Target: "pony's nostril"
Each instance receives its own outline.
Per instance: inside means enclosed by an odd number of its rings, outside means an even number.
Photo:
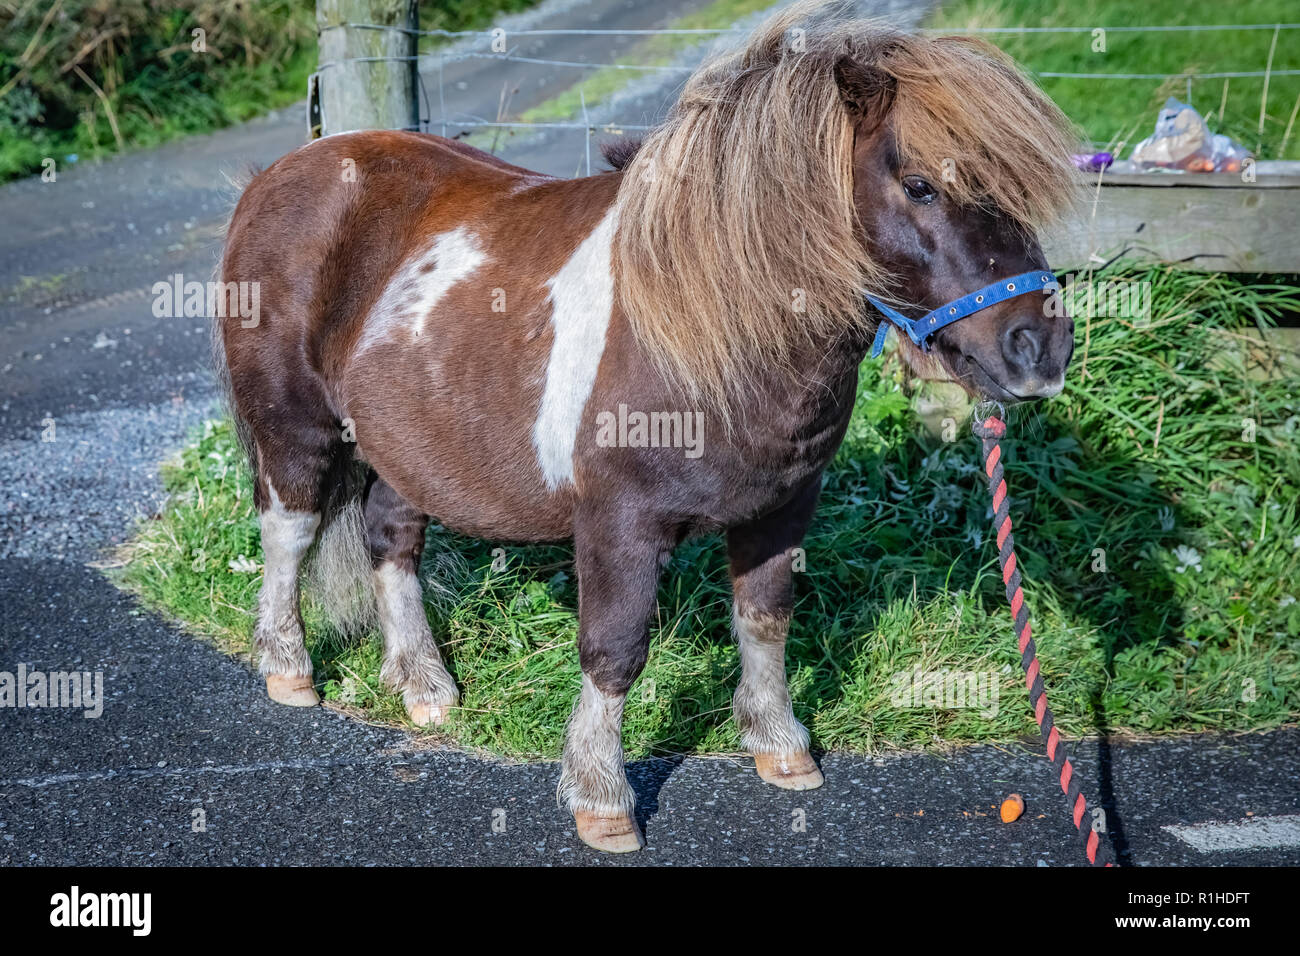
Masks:
[[[1030,325],[1017,325],[1007,330],[1004,334],[1002,346],[1004,358],[1010,365],[1024,369],[1032,368],[1042,359],[1045,337],[1042,331]]]

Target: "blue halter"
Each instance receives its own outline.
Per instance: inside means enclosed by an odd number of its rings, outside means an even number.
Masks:
[[[1029,272],[999,280],[936,309],[918,319],[909,319],[871,295],[864,296],[888,320],[880,322],[871,351],[872,358],[881,354],[891,324],[925,352],[930,350],[929,339],[941,329],[959,320],[1005,300],[1034,291],[1057,291],[1061,286],[1049,270]]]

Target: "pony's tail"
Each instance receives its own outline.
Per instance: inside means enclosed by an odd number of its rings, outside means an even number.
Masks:
[[[222,403],[233,424],[237,441],[242,450],[252,475],[257,475],[259,466],[256,444],[247,422],[239,415],[233,395],[233,385],[225,351],[223,321],[220,316],[214,315],[210,323],[210,351],[213,370],[218,385]],[[240,196],[261,171],[256,167],[248,166],[233,174],[223,171],[229,210],[221,231],[223,236],[227,233]],[[224,251],[215,264],[213,279],[220,282],[224,277],[225,259]]]
[[[378,624],[377,606],[373,583],[373,572],[364,517],[364,496],[366,477],[364,466],[352,465],[333,495],[314,552],[307,560],[306,587],[308,598],[321,609],[330,626],[342,636],[361,635]]]

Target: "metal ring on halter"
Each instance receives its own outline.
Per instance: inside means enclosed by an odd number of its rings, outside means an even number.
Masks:
[[[972,413],[973,422],[978,424],[982,422],[992,415],[995,408],[997,413],[996,417],[1005,421],[1006,415],[1005,407],[999,402],[995,400],[989,399],[978,402],[973,406]]]

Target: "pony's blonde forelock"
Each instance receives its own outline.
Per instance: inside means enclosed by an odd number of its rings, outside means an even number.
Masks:
[[[801,347],[826,343],[851,330],[863,315],[863,289],[884,289],[892,280],[867,253],[854,205],[854,123],[835,78],[836,65],[845,57],[892,77],[896,86],[889,118],[904,162],[927,172],[960,203],[993,205],[1031,230],[1052,220],[1074,192],[1069,156],[1074,140],[1062,113],[1002,55],[980,41],[903,34],[884,25],[843,15],[844,5],[805,0],[769,18],[742,47],[707,62],[691,77],[665,123],[650,134],[627,167],[620,188],[614,266],[620,303],[644,351],[666,376],[695,399],[713,406],[728,426],[756,367],[789,367]]]
[[[959,36],[911,37],[886,48],[877,65],[895,80],[898,91],[891,113],[891,123],[903,162],[928,174],[949,197],[961,205],[984,205],[1002,212],[1030,231],[1056,224],[1080,196],[1071,154],[1079,148],[1079,136],[1061,110],[1000,51],[980,39]]]

